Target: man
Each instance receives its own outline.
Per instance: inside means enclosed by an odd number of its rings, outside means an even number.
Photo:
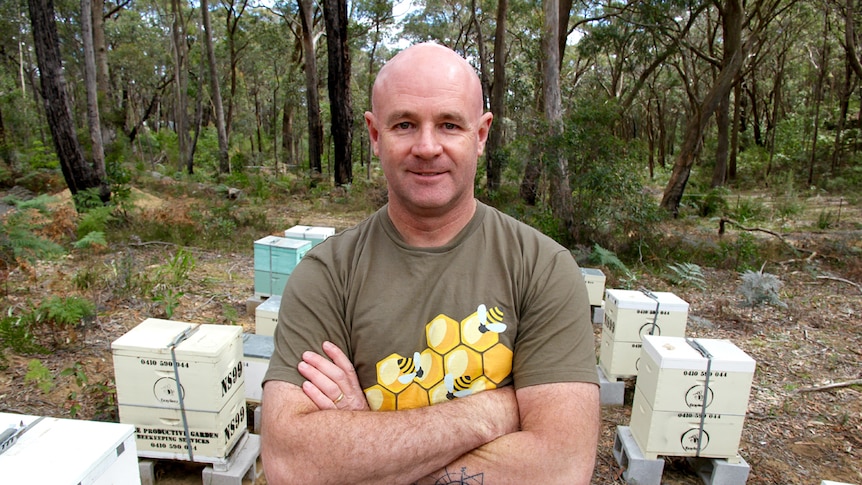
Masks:
[[[600,416],[593,336],[586,288],[571,254],[549,238],[474,199],[473,180],[493,116],[483,111],[480,81],[470,65],[452,50],[428,42],[403,50],[382,68],[373,87],[372,111],[365,114],[371,141],[388,181],[389,203],[361,224],[326,240],[304,256],[285,288],[275,335],[276,347],[265,380],[262,404],[262,457],[268,483],[393,484],[418,483],[550,483],[589,484],[595,461]]]

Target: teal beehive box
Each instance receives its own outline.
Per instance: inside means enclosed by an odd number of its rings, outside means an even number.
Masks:
[[[312,246],[312,242],[308,240],[304,240],[289,238],[277,238],[277,240],[273,241],[270,248],[271,254],[271,272],[289,275],[302,258]]]

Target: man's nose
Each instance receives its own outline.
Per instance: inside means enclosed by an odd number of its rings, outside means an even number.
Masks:
[[[432,126],[424,127],[424,126],[418,131],[417,138],[412,149],[414,155],[423,158],[428,158],[436,156],[440,154],[442,150],[442,146],[436,128]]]

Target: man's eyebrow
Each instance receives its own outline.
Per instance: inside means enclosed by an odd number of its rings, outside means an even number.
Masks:
[[[437,122],[451,122],[460,125],[465,124],[467,119],[463,114],[456,112],[443,112],[434,117]],[[400,120],[415,118],[414,112],[407,110],[403,110],[392,112],[385,120],[387,125],[391,125]]]

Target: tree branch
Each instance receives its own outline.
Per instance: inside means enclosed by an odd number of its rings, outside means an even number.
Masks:
[[[828,385],[812,387],[804,388],[800,388],[796,391],[800,393],[807,392],[815,392],[838,388],[848,387],[855,385],[862,385],[862,379],[856,379],[848,381],[833,383]]]

